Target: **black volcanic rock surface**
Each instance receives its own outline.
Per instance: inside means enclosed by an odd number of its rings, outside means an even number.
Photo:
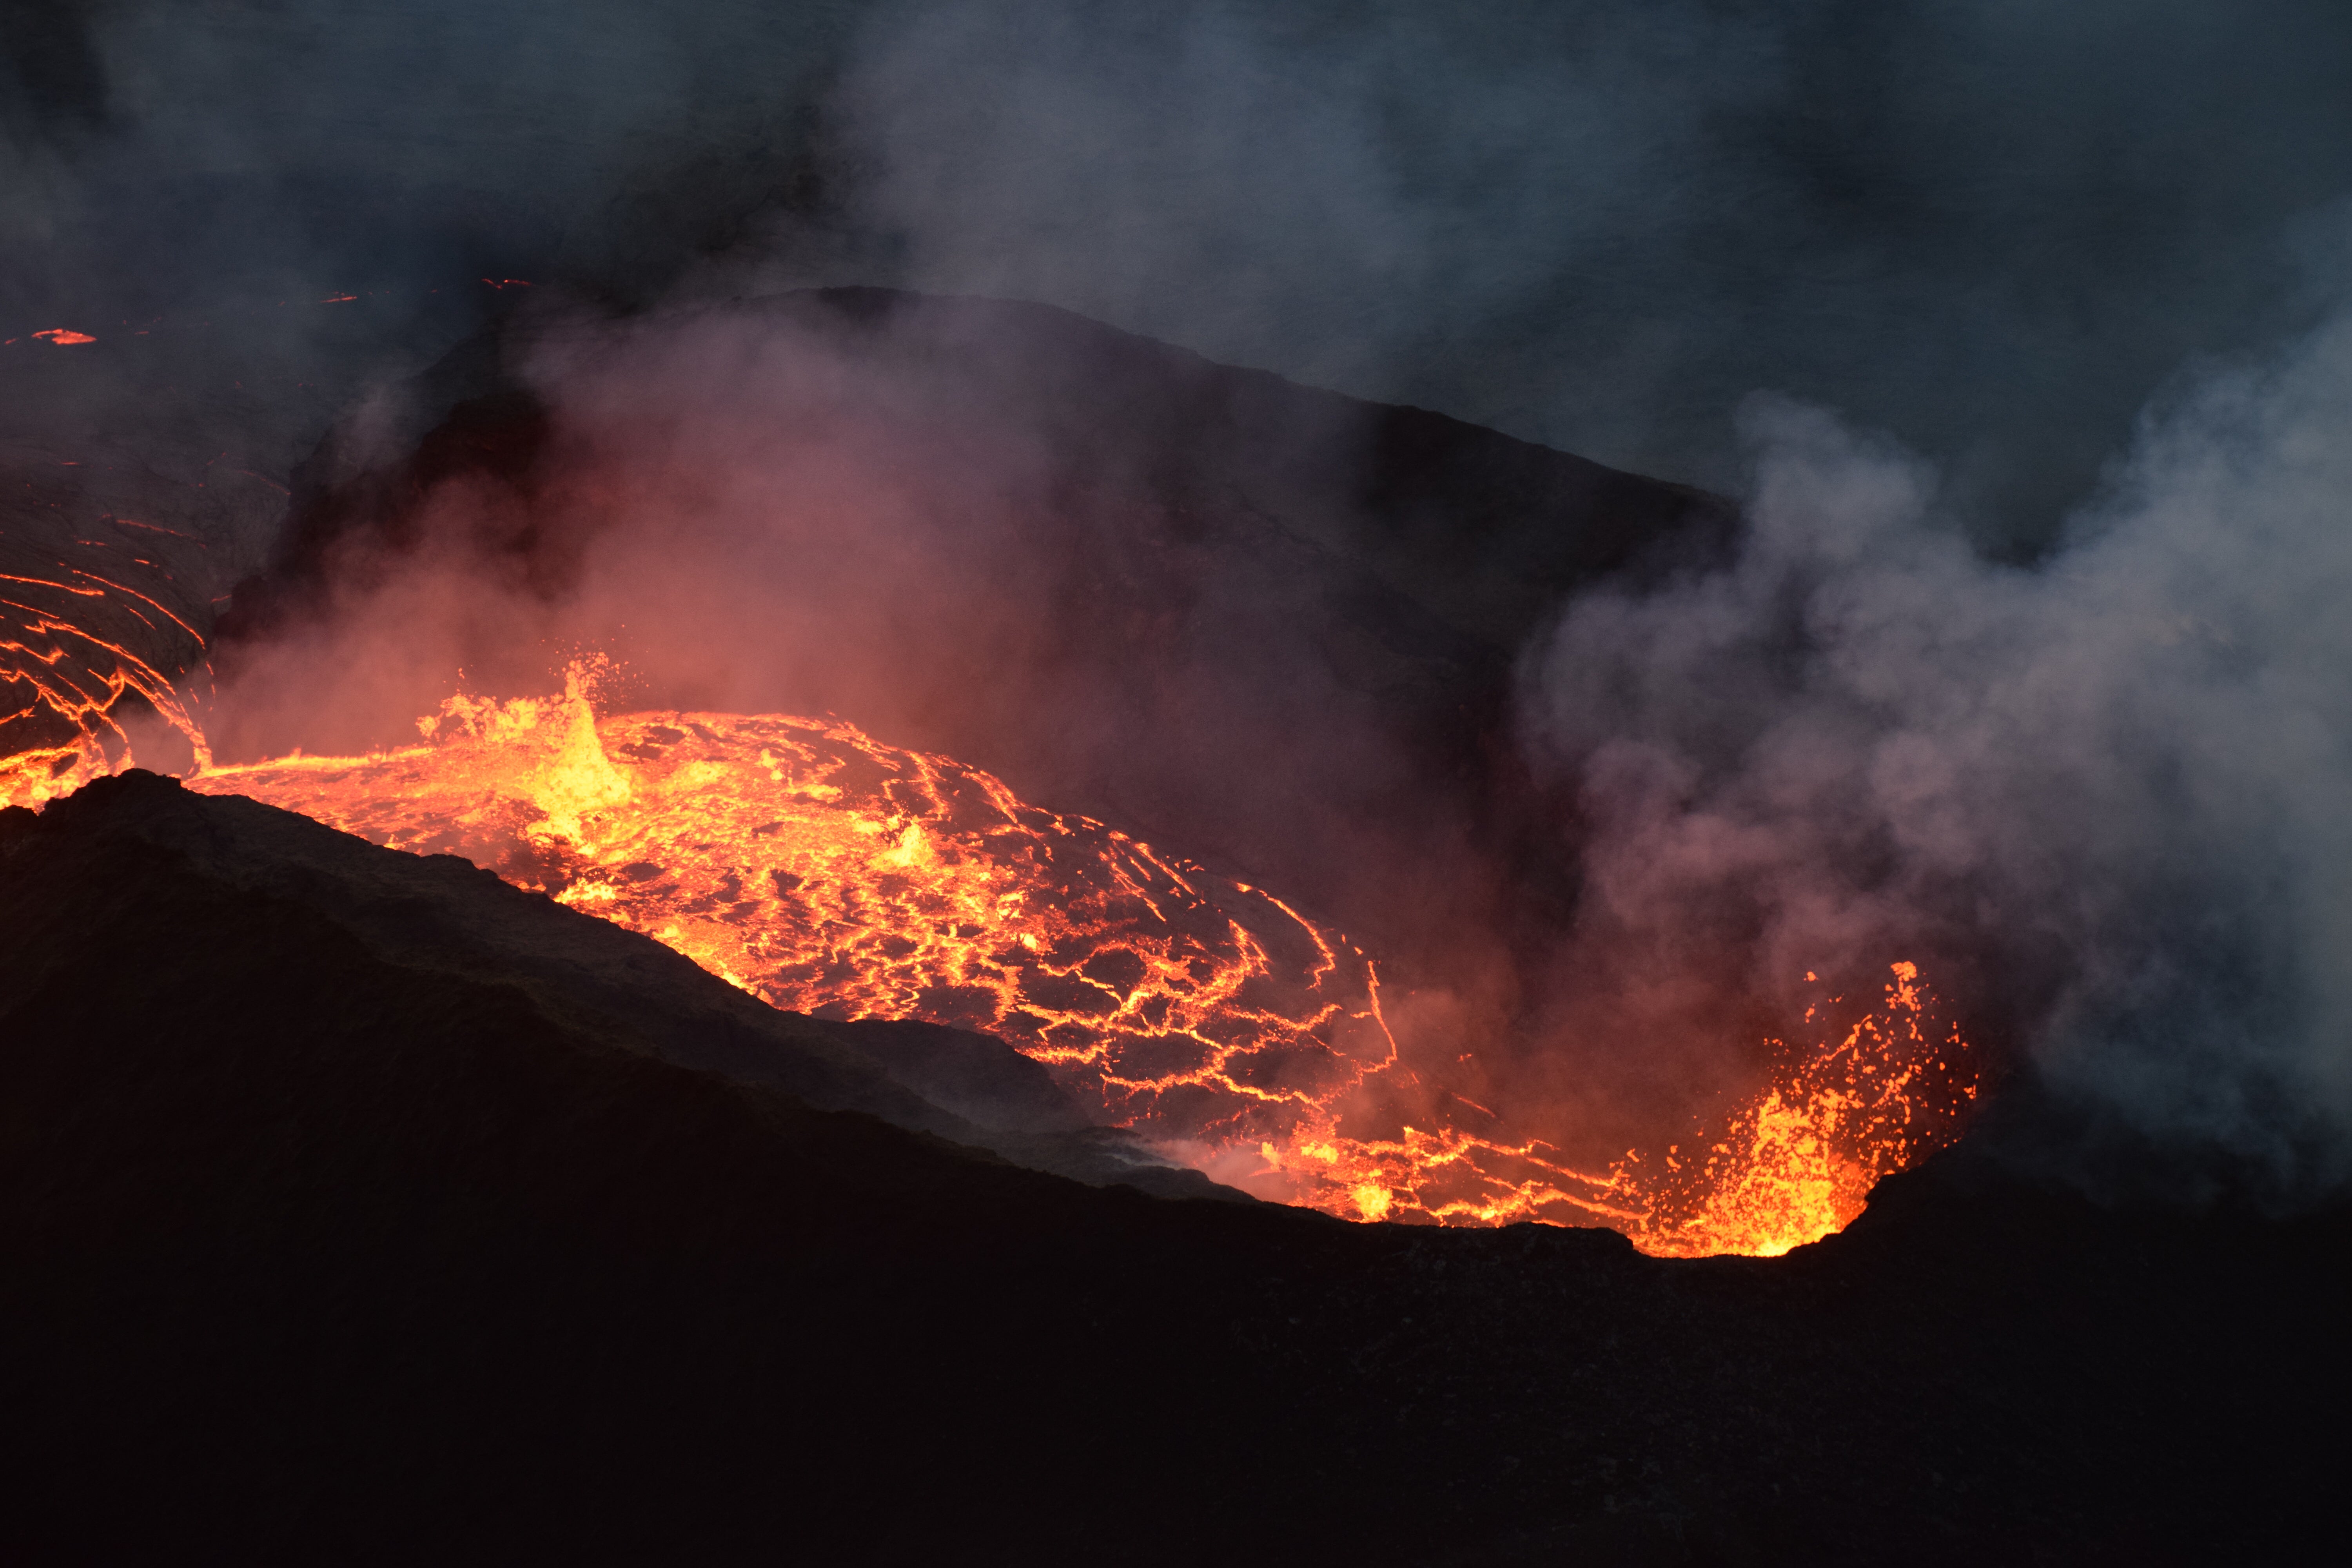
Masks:
[[[1156,1161],[1113,1129],[1095,1128],[1040,1066],[992,1037],[918,1023],[836,1023],[776,1010],[716,978],[662,943],[518,889],[457,856],[393,854],[294,813],[235,795],[207,806],[170,780],[134,771],[55,807],[52,831],[93,820],[110,841],[182,858],[195,873],[238,891],[296,900],[395,972],[504,986],[558,1027],[610,1046],[750,1084],[779,1088],[815,1109],[859,1110],[908,1129],[950,1138],[1080,1180],[1132,1182],[1156,1190],[1247,1199]],[[22,973],[36,974],[58,951],[33,939],[15,948]]]
[[[871,1112],[924,1119],[858,1037],[740,1009],[656,950],[450,862],[403,857],[135,774],[0,825],[0,1403],[11,1561],[1188,1561],[1231,1558],[1363,1563],[2319,1561],[2336,1537],[2347,1371],[2339,1313],[2352,1226],[2340,1211],[2294,1220],[2104,1207],[2027,1184],[1968,1147],[1885,1185],[1849,1233],[1781,1260],[1651,1261],[1608,1232],[1370,1228],[1267,1205],[1160,1199],[1045,1175]],[[908,1075],[963,1083],[971,1050],[927,1037],[897,1053]]]

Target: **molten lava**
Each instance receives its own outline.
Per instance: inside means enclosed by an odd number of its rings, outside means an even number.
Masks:
[[[1511,1144],[1451,1127],[1405,1128],[1392,1140],[1341,1134],[1348,1100],[1374,1076],[1402,1071],[1370,959],[1264,890],[1216,877],[1092,820],[1024,805],[995,777],[944,758],[888,747],[833,719],[668,712],[595,719],[575,668],[563,698],[493,702],[457,697],[422,724],[425,744],[360,758],[293,757],[201,773],[191,787],[261,798],[394,847],[461,854],[514,881],[655,937],[777,1006],[839,1018],[919,1018],[994,1033],[1030,1056],[1109,1120],[1205,1151],[1220,1173],[1346,1218],[1491,1225],[1519,1220],[1613,1224],[1654,1255],[1777,1254],[1842,1229],[1877,1181],[1951,1136],[1976,1089],[1964,1041],[1933,1037],[1933,1014],[1913,964],[1896,963],[1883,1005],[1855,1017],[1832,1042],[1782,1052],[1774,1083],[1695,1152],[1579,1172],[1540,1141]]]
[[[1354,1220],[1490,1225],[1523,1221],[1612,1225],[1653,1255],[1778,1254],[1833,1233],[1855,1217],[1874,1183],[1952,1139],[1977,1090],[1974,1055],[1937,1016],[1914,964],[1895,963],[1882,1003],[1864,1010],[1828,998],[1806,1015],[1819,1039],[1778,1050],[1770,1085],[1711,1136],[1586,1172],[1538,1140],[1514,1143],[1450,1125],[1406,1126],[1387,1139],[1343,1134],[1345,1116],[1376,1079],[1412,1079],[1382,1015],[1378,972],[1367,955],[1263,889],[1219,877],[1090,819],[1026,805],[995,777],[945,758],[888,747],[835,719],[663,711],[597,719],[575,666],[562,697],[498,702],[456,696],[421,724],[423,743],[361,757],[302,756],[215,769],[168,680],[124,653],[96,683],[56,677],[83,637],[60,617],[35,610],[7,653],[45,717],[70,721],[79,737],[0,763],[0,801],[37,805],[129,760],[109,710],[127,690],[142,695],[197,745],[193,789],[260,798],[392,847],[460,854],[517,883],[655,937],[774,1005],[838,1018],[916,1018],[993,1033],[1040,1062],[1103,1119],[1139,1130],[1250,1189]],[[70,597],[95,584],[41,583]]]
[[[1407,1129],[1393,1142],[1312,1137],[1262,1146],[1263,1159],[1301,1183],[1301,1200],[1327,1212],[1371,1220],[1418,1215],[1444,1223],[1500,1224],[1526,1220],[1579,1223],[1578,1215],[1603,1216],[1652,1256],[1779,1255],[1835,1233],[1859,1215],[1874,1184],[1956,1138],[1978,1091],[1977,1063],[1955,1026],[1938,1035],[1932,1003],[1913,963],[1895,963],[1880,1005],[1864,1012],[1832,997],[1807,1010],[1806,1023],[1824,1029],[1843,1015],[1850,1023],[1801,1049],[1775,1041],[1775,1073],[1768,1089],[1730,1115],[1721,1131],[1654,1157],[1633,1151],[1600,1176],[1557,1164],[1540,1142],[1511,1146],[1452,1129]]]
[[[0,572],[0,805],[36,806],[133,762],[130,739],[119,719],[126,696],[141,699],[192,744],[199,769],[210,759],[203,735],[170,679],[131,647],[130,637],[100,633],[94,606],[152,633],[165,622],[204,647],[204,638],[162,600],[117,580],[60,563],[52,574]]]
[[[455,698],[426,725],[427,743],[365,758],[295,757],[201,773],[192,788],[251,795],[397,848],[461,853],[514,881],[655,937],[774,1005],[838,1018],[921,1018],[998,1034],[1117,1121],[1159,1134],[1220,1141],[1285,1134],[1393,1058],[1370,961],[1261,889],[1217,879],[1091,820],[1025,806],[996,778],[946,759],[887,747],[834,720],[667,712],[594,721],[575,675],[565,698],[492,704]]]

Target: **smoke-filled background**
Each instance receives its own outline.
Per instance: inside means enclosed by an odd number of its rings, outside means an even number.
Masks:
[[[320,585],[302,613],[257,618],[215,720],[229,751],[390,741],[457,669],[508,674],[579,641],[620,645],[656,701],[835,707],[890,739],[956,748],[1048,803],[1231,828],[1181,851],[1283,870],[1419,954],[1428,1033],[1480,1058],[1476,1083],[1596,1143],[1738,1089],[1755,1063],[1728,1036],[1786,1008],[1807,970],[1910,956],[2096,1117],[2301,1188],[2337,1179],[2352,1104],[2347,838],[2346,447],[2352,350],[2339,318],[2352,222],[2352,16],[2329,4],[1281,5],[138,5],[10,8],[0,331],[16,452],[81,452],[204,491],[215,599],[284,551],[289,505],[399,466],[457,398],[491,390],[536,435],[507,479],[412,483],[398,528],[303,557]],[[1530,801],[1502,833],[1418,773],[1375,656],[1229,629],[1297,624],[1298,584],[1347,584],[1370,537],[1343,516],[1243,537],[1213,496],[1125,521],[1110,503],[1150,451],[1117,416],[1074,426],[1069,386],[1018,370],[974,408],[956,346],[1004,331],[929,316],[860,340],[729,300],[827,283],[1033,300],[1318,387],[1430,408],[1606,463],[1741,498],[1742,542],[1529,606],[1499,548],[1376,578],[1411,601],[1360,616],[1414,644],[1398,669],[1504,659],[1513,706],[1494,724]],[[1253,499],[1351,460],[1349,415],[1276,421],[1287,464],[1247,468]],[[1165,679],[1061,628],[1122,592]],[[1213,514],[1215,563],[1169,518]],[[87,352],[27,338],[60,325],[100,337]]]
[[[1759,386],[1848,410],[1933,458],[1972,524],[2003,545],[2041,543],[2124,441],[2143,401],[2191,358],[2272,346],[2312,326],[2331,299],[2352,175],[2344,74],[2352,22],[2330,4],[1940,4],[1386,5],[656,5],[649,4],[132,4],[11,5],[5,310],[24,326],[254,309],[240,331],[273,331],[278,300],[394,289],[408,313],[476,276],[567,277],[632,301],[665,297],[721,258],[728,287],[853,281],[1041,300],[1232,361],[1373,398],[1415,403],[1643,472],[1727,489],[1739,481],[1734,410]],[[383,368],[336,352],[343,378]]]

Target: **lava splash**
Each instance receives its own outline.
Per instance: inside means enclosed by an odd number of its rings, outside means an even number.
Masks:
[[[1840,1231],[1861,1213],[1875,1183],[1957,1139],[1978,1097],[1979,1063],[1957,1027],[1942,1021],[1915,963],[1898,962],[1875,1004],[1858,1007],[1843,997],[1824,997],[1804,1015],[1812,1034],[1774,1042],[1771,1082],[1711,1132],[1702,1127],[1662,1154],[1632,1150],[1600,1174],[1568,1168],[1540,1141],[1512,1145],[1456,1128],[1412,1129],[1391,1141],[1312,1136],[1261,1145],[1263,1161],[1296,1184],[1297,1199],[1328,1212],[1370,1220],[1420,1216],[1441,1223],[1494,1225],[1522,1221],[1581,1224],[1597,1215],[1654,1257],[1778,1256]]]

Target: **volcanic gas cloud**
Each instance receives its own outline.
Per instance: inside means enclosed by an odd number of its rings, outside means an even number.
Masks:
[[[641,331],[546,330],[526,384],[473,403],[389,470],[347,429],[320,460],[339,479],[298,515],[276,582],[238,599],[300,613],[247,617],[231,679],[202,711],[111,626],[168,616],[161,596],[64,566],[20,574],[11,655],[30,746],[0,776],[5,799],[32,805],[137,758],[116,716],[128,693],[183,735],[193,788],[251,795],[398,848],[461,854],[513,882],[654,937],[773,1005],[841,1018],[913,1018],[992,1033],[1043,1065],[1096,1115],[1244,1190],[1360,1221],[1609,1225],[1654,1254],[1781,1253],[1843,1227],[1875,1182],[1956,1136],[1979,1091],[1981,1056],[1937,1007],[1916,951],[1872,940],[1799,957],[1759,990],[1750,952],[1694,941],[1670,985],[1633,972],[1579,982],[1629,1006],[1579,1012],[1494,978],[1541,971],[1559,930],[1512,913],[1519,853],[1551,806],[1495,757],[1511,647],[1550,599],[1491,563],[1447,584],[1455,529],[1427,454],[1489,439],[1461,469],[1534,475],[1487,505],[1561,493],[1597,533],[1669,533],[1684,500],[1642,481],[1461,428],[1408,427],[1398,499],[1317,500],[1329,473],[1362,470],[1366,407],[1223,369],[1051,313],[889,304],[858,297],[759,317],[697,316]],[[627,661],[572,660],[561,695],[446,695],[461,664],[510,694],[550,671],[549,647],[607,646]],[[1650,1072],[1645,1111],[1588,1119],[1623,1087],[1581,1079],[1611,1062]],[[1385,545],[1350,539],[1353,512],[1385,505],[1401,520]],[[384,727],[438,702],[403,745]],[[629,712],[648,687],[677,706]]]

